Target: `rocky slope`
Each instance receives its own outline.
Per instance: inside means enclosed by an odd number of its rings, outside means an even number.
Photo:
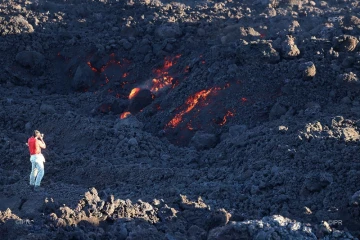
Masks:
[[[113,0],[56,0],[42,1],[14,0],[0,3],[0,48],[2,53],[0,79],[0,136],[2,157],[0,163],[0,239],[325,239],[355,239],[360,236],[360,190],[359,134],[360,6],[356,1],[279,1],[271,0],[245,1],[221,0],[217,1]],[[35,193],[28,184],[30,165],[26,141],[35,128],[45,133],[45,176],[43,180],[44,192]]]

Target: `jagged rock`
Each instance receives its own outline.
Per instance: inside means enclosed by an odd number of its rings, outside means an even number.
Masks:
[[[352,127],[347,127],[342,129],[342,134],[341,138],[346,142],[353,141],[358,141],[360,138],[359,132],[354,128]]]
[[[212,212],[207,221],[207,229],[212,229],[218,227],[224,226],[228,223],[231,216],[230,212],[229,214],[225,209],[219,209],[218,211]]]
[[[39,75],[43,74],[44,70],[46,64],[44,55],[41,54],[41,53],[34,51],[22,51],[17,54],[15,58],[18,63],[22,66],[28,68],[30,68],[32,73],[38,75]]]
[[[244,41],[243,41],[240,46],[236,48],[236,59],[238,63],[243,64],[253,64],[261,59],[262,62],[273,63],[271,64],[279,62],[280,58],[278,51],[274,49],[271,43],[265,42],[252,42],[248,43]]]
[[[283,42],[282,47],[282,54],[284,58],[294,58],[300,55],[300,51],[295,43],[295,38],[291,36],[287,36],[287,39]]]
[[[350,200],[350,205],[360,206],[360,190],[356,192],[352,195],[352,196]]]
[[[168,25],[170,24],[166,24],[159,26],[155,31],[155,35],[160,38],[162,39],[171,38],[176,38],[182,35],[182,31],[178,24],[174,24]]]
[[[304,187],[310,191],[313,192],[318,192],[320,191],[327,186],[333,181],[332,176],[328,174],[323,174],[320,176],[317,174],[309,174],[306,178],[304,183]]]
[[[269,115],[269,119],[272,120],[277,119],[279,118],[287,112],[287,111],[286,107],[281,104],[282,103],[277,102],[272,108],[270,111]]]
[[[247,130],[247,126],[245,125],[233,125],[235,126],[231,126],[229,129],[229,132],[230,136],[234,137],[238,136],[242,134]]]
[[[124,48],[124,49],[128,50],[132,48],[132,43],[125,39],[121,39],[120,42]]]
[[[56,112],[55,108],[54,107],[54,106],[46,104],[42,104],[40,107],[40,112],[44,114],[52,114]]]
[[[130,139],[129,139],[128,143],[130,144],[128,145],[137,146],[138,144],[138,143],[136,139],[137,138],[132,138]]]
[[[352,83],[359,84],[360,82],[356,74],[352,72],[347,73],[339,74],[337,78],[337,81],[341,83],[342,82],[348,83]]]
[[[119,119],[115,124],[114,128],[115,132],[119,132],[122,127],[125,126],[133,128],[142,129],[144,125],[142,122],[138,121],[138,120],[135,116],[131,115],[132,116],[129,116],[124,119]]]
[[[313,78],[316,74],[316,68],[313,62],[309,61],[310,62],[306,62],[300,65],[300,67],[299,67],[302,72],[302,76],[305,80]]]
[[[336,37],[333,39],[334,49],[341,52],[350,52],[355,50],[359,42],[359,41],[356,37],[349,35],[341,35],[343,36]]]
[[[205,133],[206,132],[197,131],[191,140],[191,145],[195,146],[196,149],[201,150],[207,149],[215,147],[217,143],[217,139],[215,134]]]
[[[92,85],[92,81],[94,78],[94,73],[89,66],[85,63],[81,63],[76,70],[76,71],[71,84],[74,90],[81,90],[85,91],[86,90]]]

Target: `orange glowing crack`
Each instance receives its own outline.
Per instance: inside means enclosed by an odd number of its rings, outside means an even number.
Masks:
[[[122,119],[123,119],[131,115],[131,113],[129,112],[125,112],[121,114],[120,117]]]
[[[167,57],[164,61],[164,65],[160,68],[153,70],[153,72],[156,76],[152,81],[152,86],[150,90],[153,92],[156,92],[163,88],[172,84],[173,78],[174,77],[169,76],[169,72],[168,70],[178,62],[175,61],[181,57],[181,55],[176,55],[175,57],[171,58]]]
[[[232,118],[234,115],[235,114],[230,111],[228,111],[225,116],[224,116],[222,121],[219,125],[223,126],[227,121],[227,118],[231,116]]]
[[[186,107],[186,109],[175,115],[175,117],[165,126],[169,127],[174,128],[182,121],[183,115],[189,112],[198,104],[201,99],[206,99],[207,96],[212,92],[218,90],[218,88],[212,88],[208,90],[203,90],[199,92],[196,93],[188,98],[183,106],[185,105]]]
[[[134,88],[134,90],[133,88],[129,95],[129,99],[131,99],[137,95],[140,91],[142,89],[138,88]]]
[[[91,69],[93,72],[98,72],[98,70],[94,67],[92,65],[90,61],[88,61],[87,64]]]

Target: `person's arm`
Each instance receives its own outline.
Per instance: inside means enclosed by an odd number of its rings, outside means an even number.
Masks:
[[[46,149],[46,145],[44,141],[43,142],[43,138],[38,138],[37,144],[38,143],[40,148],[45,149]]]

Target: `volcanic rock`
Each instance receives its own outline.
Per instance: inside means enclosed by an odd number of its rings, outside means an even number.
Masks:
[[[247,126],[245,125],[234,125],[230,127],[229,130],[229,134],[233,137],[234,137],[238,136],[242,134],[247,130]]]
[[[124,48],[124,49],[128,50],[132,48],[132,43],[130,42],[126,39],[121,39],[120,42]]]
[[[295,38],[291,36],[287,36],[287,39],[283,42],[282,47],[282,54],[284,58],[294,58],[300,55],[300,51],[295,43]]]
[[[358,148],[360,123],[360,90],[358,78],[360,69],[359,36],[359,4],[355,1],[262,0],[250,1],[218,0],[214,1],[126,0],[70,1],[49,0],[45,1],[0,1],[0,68],[0,151],[0,239],[241,239],[352,239],[360,234],[358,181],[360,174],[360,152]],[[47,148],[42,151],[47,161],[42,185],[46,190],[41,193],[34,192],[28,181],[30,167],[28,147],[24,144],[35,128],[45,133]],[[343,219],[343,225],[326,225],[325,220]],[[132,90],[145,88],[144,95],[131,94]]]
[[[352,83],[359,84],[360,83],[358,78],[357,75],[352,72],[348,73],[339,74],[337,78],[337,81],[341,83],[342,82],[348,83]]]
[[[143,128],[144,124],[139,121],[138,120],[136,117],[131,115],[131,116],[126,117],[125,119],[117,120],[116,124],[115,122],[114,131],[116,132],[120,132],[122,127],[126,126],[127,127],[141,129]]]
[[[286,107],[284,106],[280,103],[276,103],[271,109],[269,115],[269,119],[271,120],[276,119],[280,117],[286,113],[287,111]]]
[[[40,112],[44,114],[52,114],[56,112],[55,108],[54,107],[54,106],[46,104],[42,104],[40,107]]]
[[[242,41],[240,46],[236,49],[236,58],[237,62],[244,64],[251,64],[260,59],[264,62],[272,63],[276,63],[280,60],[280,56],[278,52],[273,48],[271,43],[265,42],[252,42],[248,43],[244,41]]]
[[[229,214],[225,209],[219,209],[211,214],[207,222],[207,229],[212,229],[216,227],[219,227],[224,226],[228,223],[231,216],[230,212]]]
[[[151,103],[153,99],[153,96],[150,90],[146,89],[142,89],[137,92],[137,93],[131,100],[129,106],[129,111],[133,114],[135,114],[140,111]]]
[[[342,129],[342,134],[341,138],[346,142],[351,141],[358,141],[360,138],[359,132],[354,128],[352,127],[347,127]]]
[[[343,36],[336,37],[333,39],[334,49],[341,52],[350,52],[355,50],[359,41],[356,37],[349,35],[341,35]]]
[[[191,145],[193,145],[196,149],[201,150],[212,148],[216,146],[217,142],[217,138],[215,134],[205,133],[206,132],[197,131],[191,140]]]
[[[331,176],[328,174],[322,174],[321,176],[314,174],[309,174],[306,178],[304,185],[309,191],[313,192],[317,192],[319,191],[328,185],[333,181]]]
[[[360,191],[356,191],[358,192],[355,192],[352,196],[350,200],[350,205],[359,206],[360,206]]]
[[[299,67],[302,72],[302,75],[303,79],[307,80],[313,78],[316,74],[316,68],[313,62],[309,61],[311,62],[306,62],[300,65],[300,67]]]
[[[18,63],[22,66],[31,69],[31,72],[37,75],[41,75],[44,71],[45,65],[45,58],[41,53],[34,51],[22,51],[17,54],[15,58]]]
[[[182,35],[182,31],[179,25],[177,24],[166,24],[159,26],[155,31],[155,35],[160,38],[162,39],[171,38],[176,38]]]
[[[94,77],[95,76],[93,71],[89,67],[86,63],[81,63],[77,68],[71,84],[74,90],[87,90],[92,84],[92,80]]]

